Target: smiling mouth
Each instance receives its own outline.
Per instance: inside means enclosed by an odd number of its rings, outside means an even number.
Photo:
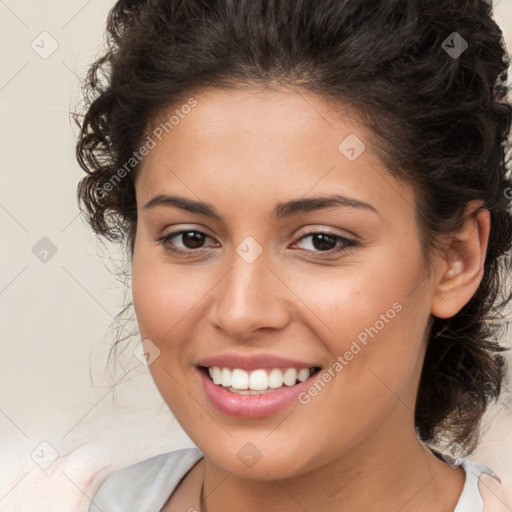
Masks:
[[[228,391],[239,394],[254,395],[272,392],[299,384],[317,374],[322,369],[319,367],[303,368],[299,369],[291,368],[262,368],[250,371],[237,368],[229,368],[213,366],[209,367],[198,366],[199,368],[207,377],[212,382],[216,385]]]

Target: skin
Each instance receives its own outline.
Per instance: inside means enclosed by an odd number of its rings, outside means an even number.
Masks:
[[[466,473],[439,460],[416,438],[413,414],[430,322],[434,315],[445,319],[457,313],[474,294],[480,282],[489,232],[489,211],[469,218],[446,243],[447,252],[435,255],[434,272],[428,272],[420,245],[416,222],[414,189],[391,176],[374,151],[371,135],[348,109],[338,112],[322,98],[304,90],[284,89],[205,89],[194,95],[199,104],[147,155],[136,181],[138,220],[132,264],[133,301],[142,339],[150,339],[161,352],[149,367],[158,390],[180,424],[205,457],[186,476],[164,508],[165,512],[199,508],[199,494],[204,475],[206,503],[202,512],[239,511],[427,511],[452,512],[462,491]],[[194,364],[201,358],[227,352],[250,354],[265,352],[295,358],[327,368],[348,350],[358,334],[374,324],[396,302],[403,308],[306,406],[296,402],[279,413],[260,419],[237,419],[218,411],[205,395]],[[368,203],[379,212],[340,205],[274,220],[270,215],[276,203],[335,192]],[[143,207],[157,194],[173,194],[209,203],[221,214],[222,221],[171,206]],[[357,245],[336,253],[332,250],[344,244],[335,240],[325,249],[311,237],[300,238],[311,231],[329,233],[357,241]],[[337,148],[349,134],[355,134],[367,147],[355,161],[349,161]],[[248,235],[256,239],[264,252],[249,264],[235,250]],[[198,243],[179,235],[163,244],[156,239],[179,229],[200,230],[209,235]],[[236,455],[248,441],[261,451],[261,460],[247,468]],[[190,251],[188,255],[175,255],[166,246]]]

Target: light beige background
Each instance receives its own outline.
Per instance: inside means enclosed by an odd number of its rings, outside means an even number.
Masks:
[[[101,50],[105,19],[114,2],[95,0],[0,0],[0,135],[2,154],[0,169],[0,231],[2,235],[0,266],[0,512],[86,511],[97,486],[110,472],[146,457],[172,449],[192,445],[168,411],[144,366],[132,354],[133,372],[122,380],[123,368],[111,377],[105,370],[106,356],[112,340],[108,330],[123,302],[123,287],[106,268],[110,260],[78,217],[75,190],[81,174],[73,153],[77,130],[68,117],[79,98],[79,78]],[[507,390],[499,403],[486,414],[484,425],[489,427],[477,452],[470,458],[489,465],[503,480],[508,489],[512,489],[512,406],[504,406],[510,398]],[[496,4],[497,17],[512,49],[512,0],[502,0]],[[31,251],[44,236],[51,240],[58,252],[45,263]],[[53,39],[59,47],[49,58],[40,57],[50,51]],[[42,468],[54,455],[60,457],[46,469]]]

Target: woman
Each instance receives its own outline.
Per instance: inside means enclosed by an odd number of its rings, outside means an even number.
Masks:
[[[485,0],[209,0],[117,1],[108,18],[108,50],[90,69],[86,92],[89,99],[77,147],[78,160],[88,173],[77,190],[87,220],[98,234],[127,245],[131,259],[133,305],[149,369],[160,394],[196,447],[157,455],[116,472],[103,483],[89,511],[304,511],[350,510],[471,512],[508,510],[499,477],[488,467],[466,459],[478,444],[480,420],[489,403],[498,398],[504,373],[499,312],[511,297],[499,298],[511,266],[507,251],[512,247],[511,186],[505,160],[512,108],[506,99],[506,55],[500,31]],[[455,445],[459,456],[441,455]]]

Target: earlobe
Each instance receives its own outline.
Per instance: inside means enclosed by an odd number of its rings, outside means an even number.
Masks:
[[[450,318],[456,314],[468,303],[479,287],[482,277],[490,230],[490,214],[488,210],[482,210],[478,214],[469,213],[457,232],[452,235],[448,248],[438,262],[438,271],[435,275],[434,287],[432,301],[432,314],[439,318]],[[475,212],[475,205],[469,206],[466,211]]]

